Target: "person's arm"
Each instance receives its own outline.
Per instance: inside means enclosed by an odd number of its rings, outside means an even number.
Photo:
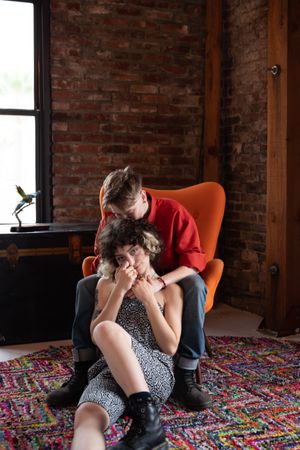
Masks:
[[[155,293],[168,286],[171,284],[176,283],[186,277],[197,273],[199,272],[195,269],[184,266],[180,266],[174,270],[165,274],[157,279],[156,280],[152,280],[152,288],[154,293]]]
[[[168,224],[168,231],[165,231],[165,248],[164,252],[168,255],[169,260],[162,255],[161,262],[161,269],[164,270],[164,263],[168,262],[168,265],[175,268],[169,271],[165,271],[161,278],[154,281],[153,286],[154,292],[158,291],[172,283],[176,283],[186,277],[200,272],[205,269],[206,263],[205,254],[200,245],[200,241],[196,223],[190,213],[181,205],[174,209],[166,210],[170,212],[170,221]]]
[[[161,350],[168,355],[174,355],[178,346],[181,332],[182,310],[183,301],[182,290],[178,285],[174,284],[167,287],[164,292],[165,299],[164,314],[162,314],[150,284],[145,278],[141,280],[137,280],[132,288],[135,295],[144,305],[156,340]]]
[[[117,316],[125,295],[132,286],[136,278],[136,270],[127,263],[118,268],[115,273],[115,282],[106,278],[102,278],[98,281],[96,289],[96,295],[95,308],[90,327],[91,337],[93,332],[96,325],[105,320],[116,321]]]
[[[116,289],[116,285],[112,281],[107,279],[101,278],[97,283],[95,303],[95,307],[90,326],[90,332],[93,341],[93,332],[95,328],[98,324],[104,320],[110,320],[115,321],[120,307],[122,303],[124,296],[121,289]]]

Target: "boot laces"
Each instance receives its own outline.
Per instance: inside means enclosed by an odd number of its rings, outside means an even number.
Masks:
[[[189,391],[193,389],[193,388],[197,388],[196,382],[194,376],[194,374],[188,374],[184,376],[184,382],[188,390]]]
[[[129,445],[133,444],[138,440],[140,435],[146,432],[144,425],[146,408],[144,404],[140,409],[140,415],[138,416],[137,417],[134,413],[129,431],[126,434],[121,440],[122,441],[126,441]]]

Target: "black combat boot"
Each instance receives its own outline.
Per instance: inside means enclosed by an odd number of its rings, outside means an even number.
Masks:
[[[48,394],[46,400],[49,406],[59,407],[63,407],[75,404],[77,403],[82,393],[88,382],[88,371],[89,367],[94,363],[90,361],[86,361],[82,362],[80,361],[74,363],[74,372],[70,379],[64,383],[62,385],[59,389],[53,391]]]
[[[211,405],[211,400],[209,395],[200,389],[202,388],[197,384],[195,380],[195,370],[190,370],[182,369],[176,366],[175,367],[175,385],[172,394],[173,396],[189,409],[198,411],[207,408]]]
[[[113,446],[112,449],[117,450],[167,450],[168,446],[162,426],[161,426],[159,414],[151,395],[143,392],[131,395],[129,398],[129,413],[132,419],[132,423],[129,431],[120,441],[117,445]]]

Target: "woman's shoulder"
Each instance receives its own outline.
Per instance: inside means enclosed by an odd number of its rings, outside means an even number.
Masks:
[[[110,278],[102,276],[99,280],[97,284],[96,291],[96,296],[98,299],[98,304],[101,309],[104,307],[111,292],[113,288],[114,284],[113,280]]]
[[[174,299],[178,299],[182,300],[183,298],[183,291],[181,287],[177,284],[175,283],[173,283],[169,285],[164,289],[160,292],[163,292],[165,299],[165,303],[172,302],[174,302]]]
[[[158,303],[164,308],[167,303],[170,303],[176,301],[173,299],[179,299],[177,300],[182,301],[183,297],[183,293],[182,289],[178,284],[172,283],[165,288],[155,294],[155,297]]]
[[[167,285],[165,289],[163,291],[168,295],[173,295],[174,293],[178,293],[182,292],[182,288],[178,285],[180,284],[172,283],[168,285]]]
[[[98,289],[108,289],[113,287],[114,283],[114,282],[111,277],[106,277],[102,276],[99,280],[97,284]]]

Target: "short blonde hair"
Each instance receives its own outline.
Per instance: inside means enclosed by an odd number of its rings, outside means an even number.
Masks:
[[[135,201],[137,196],[142,188],[142,179],[140,175],[136,173],[128,166],[124,169],[119,169],[112,172],[105,178],[103,185],[104,193],[102,203],[105,209],[113,204],[122,210],[125,210],[131,207]]]

